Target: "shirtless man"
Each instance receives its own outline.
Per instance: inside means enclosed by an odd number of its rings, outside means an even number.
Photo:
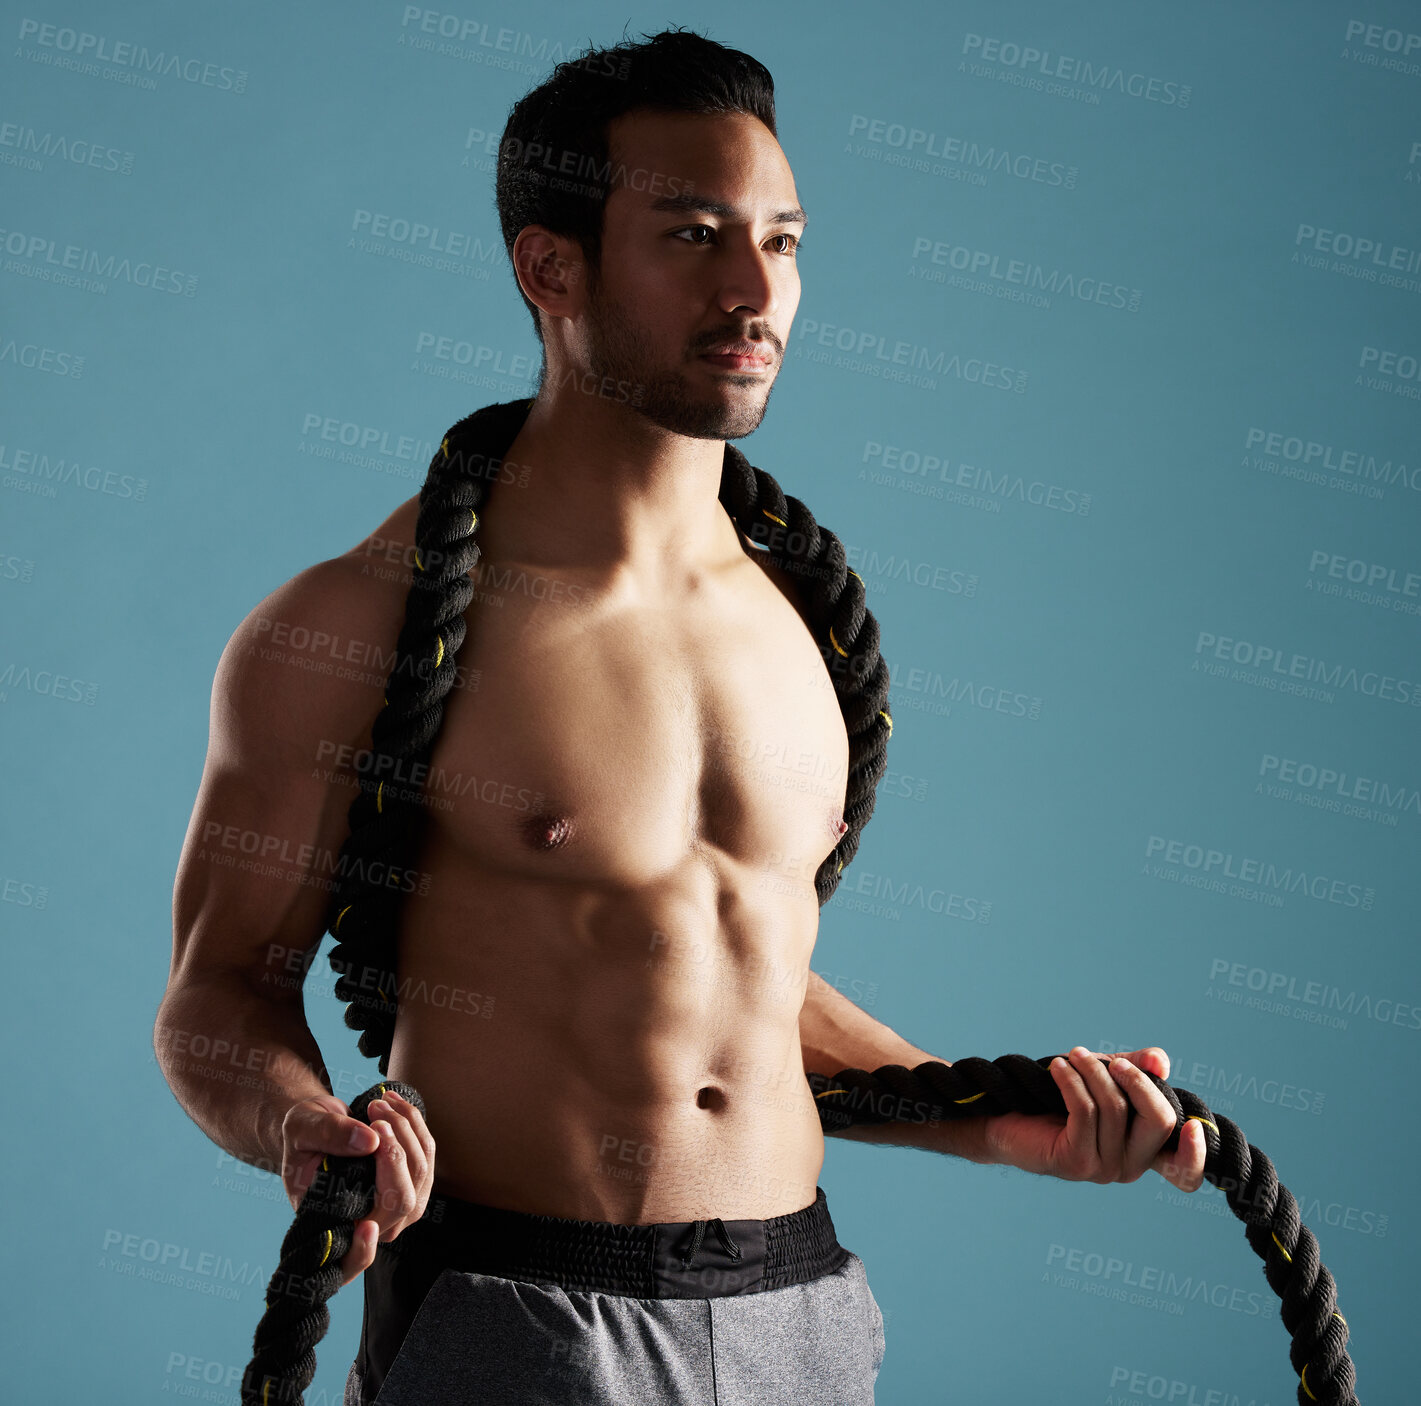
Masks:
[[[215,676],[208,758],[177,877],[173,966],[154,1036],[163,1069],[185,1110],[231,1155],[279,1172],[296,1207],[324,1152],[375,1153],[377,1202],[341,1263],[345,1284],[368,1271],[362,1346],[347,1387],[347,1404],[500,1400],[670,1401],[869,1401],[883,1351],[882,1320],[857,1257],[836,1243],[818,1179],[825,1144],[806,1074],[940,1059],[901,1038],[809,971],[820,916],[813,876],[842,833],[849,740],[823,657],[803,618],[801,583],[750,549],[717,497],[726,443],[760,424],[801,294],[795,251],[806,222],[786,155],[756,109],[666,111],[637,96],[654,65],[734,66],[731,51],[684,33],[611,52],[633,55],[607,134],[615,170],[663,177],[617,181],[604,202],[599,253],[533,220],[518,228],[509,253],[545,349],[539,392],[506,458],[530,472],[492,489],[476,533],[482,552],[459,663],[471,684],[450,691],[430,767],[481,783],[432,807],[418,865],[429,889],[404,901],[398,932],[399,977],[413,991],[463,993],[401,1002],[387,1072],[421,1091],[429,1118],[393,1094],[370,1106],[370,1126],[348,1115],[304,1018],[300,980],[274,978],[319,948],[328,894],[298,866],[224,867],[214,836],[279,837],[285,856],[338,853],[385,680],[314,672],[269,643],[317,630],[391,658],[405,613],[418,502],[411,498],[350,552],[304,570],[262,602],[233,634]],[[1188,1123],[1175,1156],[1160,1153],[1174,1115],[1140,1070],[1168,1077],[1165,1053],[1153,1047],[1106,1064],[1079,1046],[1051,1069],[1069,1114],[849,1128],[841,1136],[918,1147],[1075,1180],[1132,1181],[1151,1168],[1191,1191],[1202,1181],[1203,1131]],[[194,1031],[222,1041],[254,1075],[234,1086],[195,1053]],[[629,1246],[636,1265],[622,1280],[572,1265]]]

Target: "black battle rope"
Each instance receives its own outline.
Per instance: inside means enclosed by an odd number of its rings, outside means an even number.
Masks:
[[[1336,1306],[1335,1281],[1320,1260],[1318,1242],[1301,1220],[1295,1198],[1278,1179],[1273,1164],[1230,1119],[1213,1113],[1197,1095],[1146,1075],[1173,1107],[1177,1124],[1160,1150],[1175,1151],[1184,1123],[1196,1119],[1203,1125],[1206,1143],[1205,1177],[1223,1192],[1234,1215],[1245,1223],[1248,1243],[1264,1261],[1265,1278],[1281,1299],[1281,1317],[1292,1338],[1290,1360],[1299,1377],[1297,1400],[1304,1406],[1357,1406],[1354,1367],[1346,1351],[1349,1327]],[[912,1069],[889,1063],[871,1073],[850,1067],[832,1076],[808,1074],[824,1130],[833,1132],[851,1125],[995,1115],[1001,1113],[1066,1114],[1065,1102],[1048,1069],[1053,1055],[1037,1060],[1010,1053],[993,1061],[969,1057],[952,1063],[927,1060]]]
[[[376,1164],[372,1153],[353,1156],[326,1155],[305,1194],[281,1246],[279,1263],[268,1284],[265,1310],[254,1335],[252,1358],[241,1383],[241,1406],[300,1406],[316,1369],[315,1347],[329,1329],[327,1302],[340,1288],[344,1276],[339,1263],[351,1248],[355,1224],[369,1216],[376,1196]],[[419,1093],[411,1085],[388,1079],[359,1095],[349,1106],[350,1116],[366,1121],[367,1105],[392,1089],[426,1116],[427,1110]]]
[[[1198,1096],[1146,1074],[1175,1111],[1176,1126],[1160,1150],[1174,1151],[1185,1122],[1198,1119],[1205,1128],[1205,1178],[1224,1192],[1233,1213],[1245,1223],[1248,1242],[1263,1261],[1268,1284],[1281,1297],[1281,1317],[1292,1337],[1290,1360],[1299,1377],[1299,1406],[1357,1406],[1354,1367],[1346,1351],[1349,1328],[1336,1306],[1335,1281],[1320,1260],[1317,1240],[1301,1221],[1294,1196],[1279,1181],[1271,1161],[1228,1118],[1213,1113]],[[340,1261],[350,1248],[355,1224],[368,1215],[376,1194],[374,1153],[353,1157],[325,1156],[282,1244],[280,1261],[268,1287],[267,1308],[254,1337],[254,1355],[242,1380],[241,1406],[300,1406],[315,1369],[314,1349],[329,1327],[327,1301],[341,1285]],[[807,1074],[824,1131],[833,1133],[854,1124],[937,1121],[1014,1112],[1035,1115],[1066,1113],[1065,1102],[1048,1069],[1052,1058],[1007,1054],[993,1061],[969,1057],[950,1064],[930,1060],[911,1069],[889,1063],[872,1072],[849,1067],[832,1076]],[[358,1096],[349,1106],[351,1116],[364,1119],[368,1104],[392,1088],[425,1115],[425,1103],[410,1085],[387,1079]]]

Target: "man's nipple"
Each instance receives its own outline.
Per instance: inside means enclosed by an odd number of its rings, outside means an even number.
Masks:
[[[572,836],[572,821],[566,816],[543,812],[538,812],[523,821],[523,832],[525,840],[535,849],[546,851],[557,849]]]

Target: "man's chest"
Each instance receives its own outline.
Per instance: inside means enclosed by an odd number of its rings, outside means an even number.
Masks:
[[[487,602],[471,608],[468,634],[459,656],[462,684],[449,693],[424,788],[432,830],[439,840],[479,864],[521,876],[642,886],[670,874],[691,855],[809,884],[841,832],[849,750],[842,715],[820,653],[794,608],[766,579],[756,586],[667,608],[579,611],[508,601],[500,611]]]

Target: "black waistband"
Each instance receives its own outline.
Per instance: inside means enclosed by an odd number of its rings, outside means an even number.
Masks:
[[[799,1210],[766,1219],[708,1220],[631,1225],[578,1220],[506,1210],[438,1193],[431,1196],[423,1218],[380,1249],[399,1257],[431,1258],[442,1267],[535,1282],[553,1282],[565,1288],[648,1298],[701,1298],[764,1291],[813,1280],[842,1266],[849,1253],[838,1241],[822,1187],[817,1187],[814,1203]]]

